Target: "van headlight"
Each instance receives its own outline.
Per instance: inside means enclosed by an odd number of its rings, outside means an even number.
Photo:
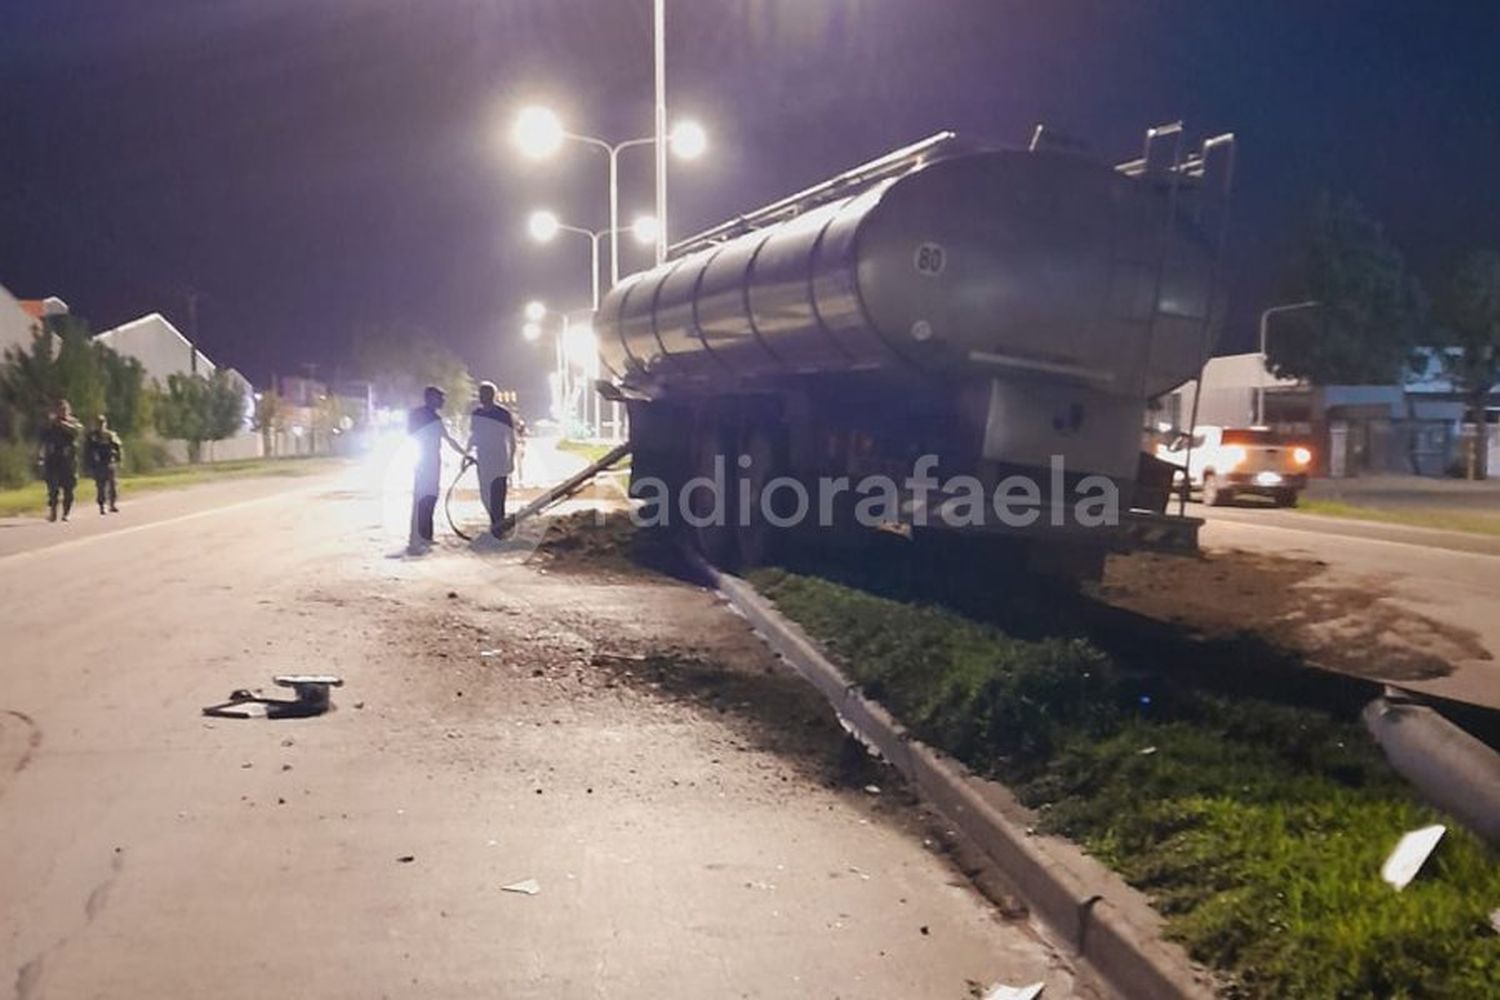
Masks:
[[[1312,459],[1312,454],[1309,448],[1300,446],[1294,449],[1292,457],[1295,463],[1300,466],[1308,465]]]

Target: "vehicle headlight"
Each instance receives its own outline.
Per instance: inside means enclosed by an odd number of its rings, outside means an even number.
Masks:
[[[1235,468],[1242,464],[1247,458],[1247,453],[1245,447],[1234,445],[1223,447],[1221,454],[1223,466],[1226,470]]]
[[[1298,465],[1306,465],[1310,463],[1312,459],[1312,454],[1309,448],[1298,446],[1293,451],[1293,460]]]

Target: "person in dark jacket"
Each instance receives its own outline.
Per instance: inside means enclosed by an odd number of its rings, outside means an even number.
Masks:
[[[72,417],[70,404],[64,399],[57,403],[40,435],[39,461],[47,487],[49,521],[57,521],[60,499],[62,520],[67,521],[71,511],[77,479],[78,452],[83,429]]]
[[[96,416],[94,428],[89,431],[85,439],[84,450],[85,467],[95,481],[97,502],[101,516],[106,513],[106,504],[109,512],[118,512],[117,470],[123,458],[121,441],[117,434],[108,427],[107,418],[103,413]]]
[[[464,450],[447,430],[439,413],[447,397],[437,386],[428,386],[424,391],[424,404],[408,412],[408,431],[415,443],[417,452],[414,470],[412,529],[408,547],[416,552],[431,545],[434,535],[434,514],[440,490],[441,447],[444,440],[457,452],[464,455]]]

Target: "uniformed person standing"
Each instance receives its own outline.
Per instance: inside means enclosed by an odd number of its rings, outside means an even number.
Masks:
[[[409,544],[415,550],[432,544],[434,534],[434,514],[440,490],[441,446],[444,441],[461,454],[463,450],[444,425],[440,413],[446,397],[437,386],[428,386],[424,391],[424,404],[408,412],[408,430],[416,446],[417,454],[414,470],[412,526]]]
[[[119,436],[109,428],[105,414],[98,414],[94,426],[86,435],[84,447],[85,467],[95,481],[97,502],[101,516],[106,513],[106,505],[109,512],[118,512],[117,470],[122,460],[122,445]]]
[[[62,520],[67,521],[71,511],[77,479],[78,450],[83,428],[72,417],[70,403],[61,399],[50,413],[48,422],[41,432],[39,458],[47,488],[48,521],[57,521],[60,498]]]
[[[503,527],[508,478],[514,470],[516,439],[513,417],[510,411],[496,402],[497,389],[493,383],[486,381],[479,385],[479,407],[471,414],[471,432],[469,448],[475,455],[481,499],[489,516],[492,535],[499,539]]]

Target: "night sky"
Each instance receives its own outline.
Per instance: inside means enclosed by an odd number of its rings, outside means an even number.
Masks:
[[[569,224],[605,226],[605,160],[578,146],[544,166],[522,161],[506,143],[510,117],[526,102],[551,103],[573,130],[621,140],[651,131],[650,0],[0,0],[0,283],[22,298],[58,294],[100,329],[157,309],[185,326],[185,291],[198,290],[203,349],[257,379],[316,361],[331,375],[359,327],[393,320],[423,326],[466,358],[478,374],[534,392],[541,387],[542,350],[519,340],[520,308],[529,297],[572,308],[587,305],[587,242],[567,237],[540,248],[524,236],[527,212],[550,206]],[[1227,349],[1249,346],[1255,314],[1274,293],[1308,204],[1321,187],[1354,193],[1382,221],[1425,278],[1472,246],[1500,247],[1500,4],[1252,0],[668,0],[669,104],[707,127],[713,145],[704,160],[673,166],[672,231],[677,238],[944,127],[1000,143],[1022,143],[1038,120],[1071,133],[1111,160],[1134,156],[1145,126],[1183,117],[1194,137],[1232,129],[1241,141]],[[650,149],[625,153],[623,218],[651,210]],[[629,250],[626,272],[649,263],[646,251]]]

